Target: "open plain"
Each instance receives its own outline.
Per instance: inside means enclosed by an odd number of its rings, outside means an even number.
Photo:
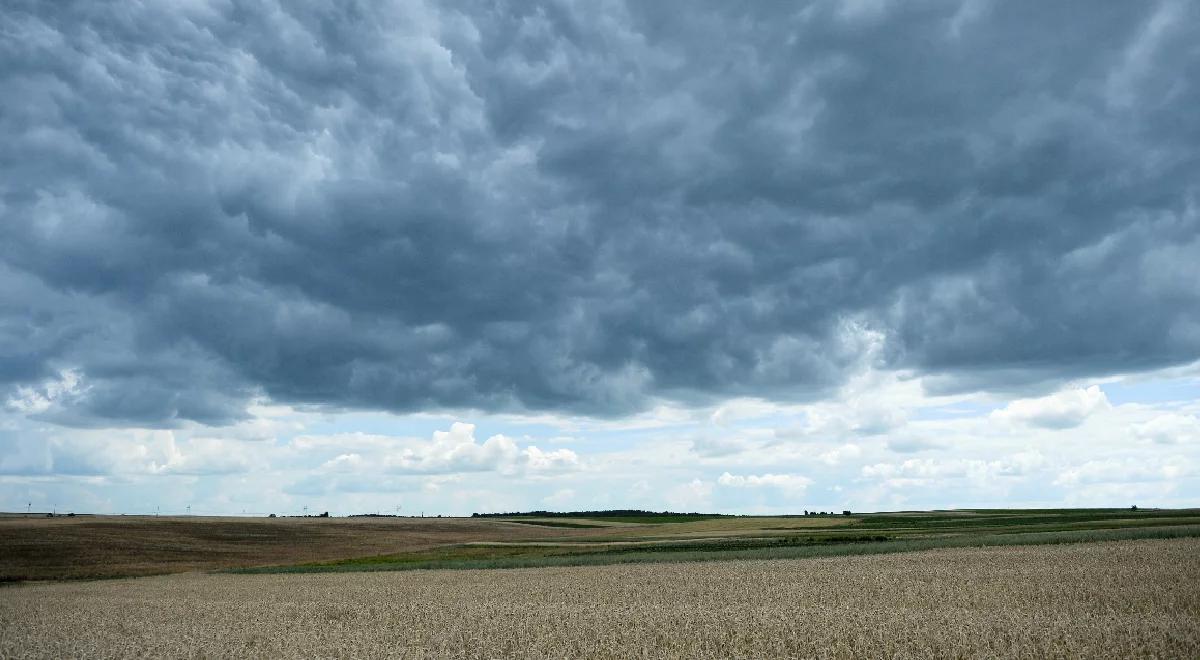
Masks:
[[[757,657],[1200,656],[1200,513],[1195,510],[1053,509],[1045,510],[973,510],[765,517],[676,514],[524,514],[471,518],[406,518],[0,517],[0,634],[0,657],[623,657],[636,656]]]
[[[282,518],[101,516],[47,517],[0,516],[0,582],[128,577],[192,571],[318,572],[428,568],[486,568],[688,560],[793,558],[822,555],[880,553],[978,545],[1007,545],[1200,536],[1200,510],[1059,509],[1055,510],[976,510],[777,517],[680,515],[635,517],[558,515],[460,518],[362,517],[338,518]]]
[[[511,541],[563,536],[564,530],[494,521],[457,518],[279,518],[115,516],[23,517],[11,515],[0,517],[0,580],[108,578],[276,564],[328,561],[350,557],[419,550],[472,541]]]
[[[133,579],[17,585],[0,590],[0,657],[665,657],[1198,657],[1200,646],[1200,540],[1187,538],[1052,545],[946,549],[910,553],[782,560],[557,567],[508,570],[442,570],[270,575],[188,574]]]

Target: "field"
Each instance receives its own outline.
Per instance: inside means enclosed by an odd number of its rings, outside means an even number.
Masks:
[[[234,518],[126,516],[26,517],[0,516],[0,581],[121,577],[263,565],[327,561],[382,553],[413,552],[481,540],[501,542],[559,536],[563,531],[502,522],[456,518]]]
[[[1200,657],[1200,539],[1183,538],[1051,545],[944,549],[919,552],[799,559],[533,568],[529,569],[238,575],[196,573],[126,580],[26,584],[0,589],[0,657],[506,657],[932,657]]]
[[[786,558],[913,551],[944,547],[1062,543],[1109,540],[1200,536],[1200,510],[1069,509],[1032,511],[952,511],[823,516],[765,517],[743,516],[516,516],[501,518],[240,518],[100,516],[46,517],[0,516],[0,583],[28,580],[110,578],[192,571],[307,572],[449,568],[490,568],[627,563]]]

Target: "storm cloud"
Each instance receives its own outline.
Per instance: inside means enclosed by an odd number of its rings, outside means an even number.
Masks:
[[[6,2],[0,19],[0,402],[38,418],[77,426],[219,424],[242,418],[250,401],[393,411],[463,408],[611,416],[635,412],[660,399],[694,403],[741,395],[788,401],[822,396],[863,366],[910,371],[947,390],[1024,388],[1088,376],[1159,368],[1200,359],[1200,10],[1195,3],[951,2],[684,3],[680,2],[346,3],[197,1],[184,2]]]

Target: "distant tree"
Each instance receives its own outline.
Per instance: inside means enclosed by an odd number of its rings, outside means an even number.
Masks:
[[[271,518],[275,518],[277,517],[275,513],[272,513],[267,517]]]
[[[326,512],[321,513],[319,517],[326,518],[330,517],[329,516],[329,512],[326,511]]]
[[[1130,507],[1131,511],[1137,511],[1138,509],[1137,505],[1134,505]]]
[[[842,514],[845,516],[847,516],[851,515],[851,511],[849,510],[843,510]]]

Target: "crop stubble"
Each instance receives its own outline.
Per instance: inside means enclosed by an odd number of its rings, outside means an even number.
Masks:
[[[584,656],[595,657],[664,656],[1123,656],[1198,657],[1200,649],[1200,540],[1187,539],[1110,542],[1061,546],[969,548],[889,555],[790,560],[606,566],[478,571],[428,571],[323,575],[179,575],[116,581],[25,585],[0,589],[0,656],[43,657],[144,655],[166,657]]]

